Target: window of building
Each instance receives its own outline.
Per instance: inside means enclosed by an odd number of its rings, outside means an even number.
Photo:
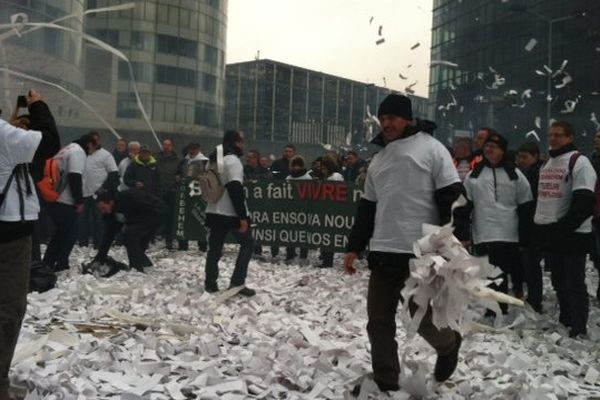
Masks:
[[[141,110],[140,112],[134,93],[117,93],[117,118],[141,118]]]
[[[196,71],[188,69],[170,66],[160,65],[156,65],[156,82],[162,84],[166,84],[187,87],[192,88],[196,87],[196,79],[197,75]]]
[[[206,74],[203,74],[202,85],[202,89],[207,92],[212,93],[216,93],[217,85],[217,77],[214,75],[208,73],[204,73]]]
[[[104,93],[111,93],[112,62],[112,55],[103,50],[91,47],[86,47],[85,72],[85,86],[87,90]]]
[[[156,43],[157,51],[161,53],[178,55],[193,58],[197,58],[198,44],[196,41],[191,40],[169,35],[158,34],[156,37]]]
[[[201,125],[209,127],[218,128],[218,123],[219,119],[217,113],[217,109],[215,104],[204,102],[196,102],[195,119],[195,124]]]
[[[218,65],[219,57],[219,51],[216,47],[209,45],[205,45],[205,62],[206,62],[211,65],[216,66]]]

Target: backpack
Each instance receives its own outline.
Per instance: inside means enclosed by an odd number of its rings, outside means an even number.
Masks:
[[[65,170],[63,167],[63,158],[49,158],[45,163],[43,177],[37,184],[40,194],[43,200],[50,203],[57,202],[63,190],[66,188],[67,182]]]
[[[217,203],[223,195],[224,189],[219,176],[223,173],[224,164],[223,166],[223,146],[220,145],[216,147],[217,159],[216,165],[217,169],[215,170],[212,166],[200,173],[197,178],[200,188],[202,198],[208,203]]]

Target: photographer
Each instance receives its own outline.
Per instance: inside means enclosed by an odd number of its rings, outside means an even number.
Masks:
[[[10,384],[8,377],[11,362],[19,334],[21,323],[25,313],[31,260],[33,226],[40,209],[34,181],[29,172],[28,163],[31,163],[42,140],[42,132],[23,129],[15,125],[24,126],[14,121],[14,126],[0,118],[0,274],[0,399],[9,399],[8,391]],[[22,120],[30,123],[38,117],[37,110],[43,107],[35,104],[40,96],[31,91],[25,100],[33,116]]]
[[[60,140],[54,117],[52,115],[48,106],[42,99],[38,92],[31,90],[27,96],[19,96],[16,107],[13,112],[10,121],[12,125],[25,130],[33,130],[41,132],[42,138],[31,163],[29,169],[34,182],[38,182],[42,179],[44,167],[46,160],[53,157],[60,149]],[[43,232],[46,231],[44,221],[47,221],[44,203],[40,197],[40,212],[39,219],[35,222],[32,237],[32,259],[35,261],[41,261],[41,253],[40,246]],[[19,115],[19,111],[24,108],[28,108],[29,114],[25,114]]]

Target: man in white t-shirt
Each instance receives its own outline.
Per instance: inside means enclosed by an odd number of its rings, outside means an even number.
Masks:
[[[531,224],[534,206],[530,187],[526,177],[506,158],[508,143],[506,139],[497,133],[493,133],[488,136],[483,148],[484,159],[470,172],[466,176],[464,183],[470,207],[473,211],[473,239],[475,246],[475,253],[479,256],[488,256],[490,263],[500,268],[503,272],[501,285],[492,287],[504,293],[508,293],[508,278],[510,275],[516,297],[522,297],[522,293],[516,293],[520,288],[515,288],[515,276],[520,276],[521,265],[519,251],[520,227]],[[507,312],[506,304],[500,304],[503,313]]]
[[[94,139],[94,144],[91,148],[90,154],[87,156],[85,170],[83,176],[83,184],[84,210],[79,216],[79,246],[87,246],[91,236],[94,248],[98,248],[102,237],[103,227],[103,222],[96,205],[95,198],[100,192],[111,191],[115,192],[119,182],[119,178],[118,169],[113,155],[102,147],[99,132],[92,131],[90,134]]]
[[[219,273],[218,262],[222,255],[222,250],[226,236],[231,232],[240,245],[240,249],[230,281],[230,287],[244,286],[239,293],[244,296],[254,296],[256,291],[245,286],[249,261],[252,257],[253,243],[243,184],[244,177],[242,164],[239,157],[243,156],[244,138],[242,132],[232,131],[226,131],[223,140],[223,171],[219,178],[225,189],[221,198],[215,203],[208,203],[206,209],[206,224],[209,230],[208,243],[205,272],[205,290],[210,293],[214,293],[219,290],[217,282]],[[210,163],[218,163],[216,150],[209,157]]]
[[[40,208],[33,180],[29,172],[27,163],[31,163],[42,139],[41,131],[20,129],[0,119],[0,292],[0,399],[9,399],[8,391],[10,384],[8,376],[23,317],[26,309],[31,263],[32,242],[31,237]],[[40,97],[32,91],[27,97],[29,106]]]
[[[368,289],[367,308],[369,321],[367,327],[371,348],[374,381],[382,391],[399,390],[398,381],[400,370],[396,337],[396,313],[400,300],[400,293],[410,273],[409,260],[414,257],[412,244],[422,237],[422,223],[439,225],[450,221],[452,204],[464,191],[450,155],[446,148],[429,134],[412,124],[413,119],[411,102],[409,97],[393,94],[385,98],[378,109],[378,115],[383,131],[372,141],[383,148],[374,156],[367,173],[363,198],[359,202],[344,264],[347,273],[355,273],[353,263],[368,245],[370,251],[368,261],[371,272]],[[458,354],[462,339],[459,333],[448,329],[439,330],[432,324],[430,308],[423,319],[418,331],[438,353],[434,374],[439,382],[449,378],[457,366]],[[468,235],[464,222],[455,211],[455,222],[462,222],[455,232],[459,239],[465,240]],[[413,313],[417,310],[409,298],[408,305]]]
[[[545,263],[551,269],[553,286],[556,290],[560,309],[559,322],[570,328],[570,337],[587,334],[587,322],[589,311],[589,301],[585,279],[586,256],[591,251],[591,223],[595,201],[594,190],[597,178],[593,167],[589,160],[578,152],[575,146],[575,130],[569,122],[560,121],[552,124],[548,136],[550,158],[540,170],[537,205],[534,219],[544,256]]]
[[[69,268],[69,257],[77,238],[78,213],[83,212],[83,174],[85,169],[87,154],[96,146],[92,135],[84,135],[77,140],[62,148],[54,158],[61,160],[64,176],[67,181],[57,201],[47,203],[47,212],[53,223],[54,229],[43,259],[43,263],[56,271],[64,270]]]

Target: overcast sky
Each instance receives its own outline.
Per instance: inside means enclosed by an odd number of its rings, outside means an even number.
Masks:
[[[418,95],[427,97],[429,76],[428,64],[430,59],[432,0],[229,0],[227,58],[228,63],[253,60],[258,50],[262,59],[267,58],[347,78],[384,86],[384,76],[388,87],[403,91],[409,84],[419,81],[413,88]],[[376,41],[382,37],[386,42],[376,46]],[[380,24],[382,28],[382,36],[377,35]],[[416,43],[421,43],[416,49],[410,50]],[[409,79],[400,80],[400,73]]]

